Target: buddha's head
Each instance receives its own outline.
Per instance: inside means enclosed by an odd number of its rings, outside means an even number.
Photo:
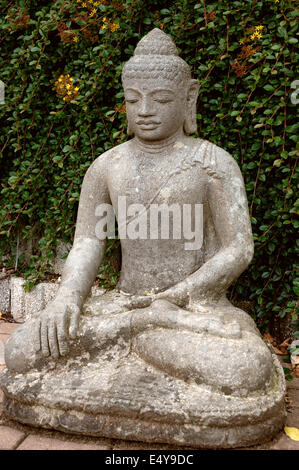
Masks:
[[[188,133],[196,133],[196,103],[198,92],[198,80],[192,80],[188,64],[178,56],[178,52],[174,43],[164,32],[156,28],[140,40],[135,50],[134,55],[124,66],[122,74],[122,81],[125,94],[129,135],[135,134],[140,139],[146,141],[157,141],[168,138],[182,130]]]

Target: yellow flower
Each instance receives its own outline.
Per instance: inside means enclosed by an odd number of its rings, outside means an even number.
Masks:
[[[108,25],[107,24],[103,24],[101,27],[101,29],[106,29]]]
[[[79,87],[75,87],[75,91],[78,91],[79,89]]]
[[[250,37],[251,40],[260,39],[262,37],[262,33],[256,30]]]
[[[264,27],[263,25],[258,25],[257,27],[256,25],[256,29],[257,31],[261,31]]]
[[[90,13],[90,17],[94,16],[96,13],[96,9],[93,9]]]
[[[61,76],[58,80],[60,83],[62,80]]]
[[[66,87],[68,90],[70,88],[70,84],[67,84]]]
[[[67,94],[70,95],[73,93],[70,91],[68,91]]]
[[[84,1],[82,4],[82,7],[87,7],[87,5]]]
[[[73,41],[76,42],[78,41],[78,37],[76,34],[73,38]]]

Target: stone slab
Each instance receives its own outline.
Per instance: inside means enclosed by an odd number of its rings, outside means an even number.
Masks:
[[[36,313],[44,309],[47,305],[55,296],[59,287],[59,282],[41,282],[30,291],[26,292],[24,289],[24,279],[20,277],[11,277],[10,281],[11,297],[11,314],[16,322],[22,323],[31,318]],[[105,291],[104,289],[94,285],[91,290],[91,296],[97,296],[102,295]],[[0,326],[0,332],[1,330],[1,324]]]
[[[12,277],[10,282],[11,294],[11,312],[15,321],[23,322],[26,318],[25,309],[25,292],[23,287],[24,281],[22,278]]]
[[[58,283],[43,282],[34,287],[30,292],[25,292],[24,287],[25,282],[23,278],[13,277],[11,279],[11,312],[15,321],[19,322],[23,322],[30,318],[34,314],[45,308],[45,307],[54,297],[58,289],[59,285]]]
[[[0,311],[5,312],[10,312],[10,280],[9,278],[1,279],[1,276],[0,278]]]
[[[36,435],[30,435],[25,439],[17,449],[18,450],[108,450],[111,448],[109,446],[102,443],[97,444],[95,443],[85,443],[68,441]]]
[[[16,449],[19,443],[24,439],[25,435],[24,433],[16,429],[5,426],[0,425],[0,450],[9,450]]]

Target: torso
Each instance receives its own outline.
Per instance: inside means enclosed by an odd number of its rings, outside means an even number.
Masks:
[[[176,204],[183,219],[183,205],[190,204],[192,208],[192,230],[194,230],[194,210],[195,204],[204,204],[204,215],[208,210],[206,198],[206,174],[198,162],[192,166],[186,162],[194,153],[198,154],[204,150],[204,142],[197,139],[185,137],[183,146],[161,154],[154,154],[144,153],[131,141],[127,143],[126,151],[112,157],[108,173],[108,184],[111,201],[119,223],[123,213],[119,213],[118,201],[120,196],[125,197],[127,211],[131,204],[142,204],[144,208],[143,212],[143,226],[147,225],[146,235],[147,239],[130,239],[134,231],[127,230],[127,238],[121,240],[122,256],[122,265],[120,287],[123,291],[142,295],[146,292],[157,292],[177,283],[199,268],[203,262],[203,248],[186,250],[186,243],[191,242],[184,237],[184,228],[181,224],[181,239],[174,239],[172,230],[173,220],[169,218],[170,234],[170,239],[162,239],[159,231],[159,239],[150,239],[150,204],[166,204],[168,208],[171,204]],[[143,237],[144,233],[138,226],[134,228]],[[174,168],[179,168],[177,172],[173,175]]]

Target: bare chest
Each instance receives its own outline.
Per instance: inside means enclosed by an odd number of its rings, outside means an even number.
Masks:
[[[169,163],[168,161],[157,161],[142,159],[139,160],[135,159],[128,165],[120,164],[109,176],[109,188],[110,198],[114,207],[117,212],[119,198],[125,198],[127,204],[140,204],[144,205],[155,204],[177,204],[181,205],[188,204],[201,204],[205,202],[205,195],[206,189],[204,172],[199,165],[189,166],[184,164],[179,161]]]

